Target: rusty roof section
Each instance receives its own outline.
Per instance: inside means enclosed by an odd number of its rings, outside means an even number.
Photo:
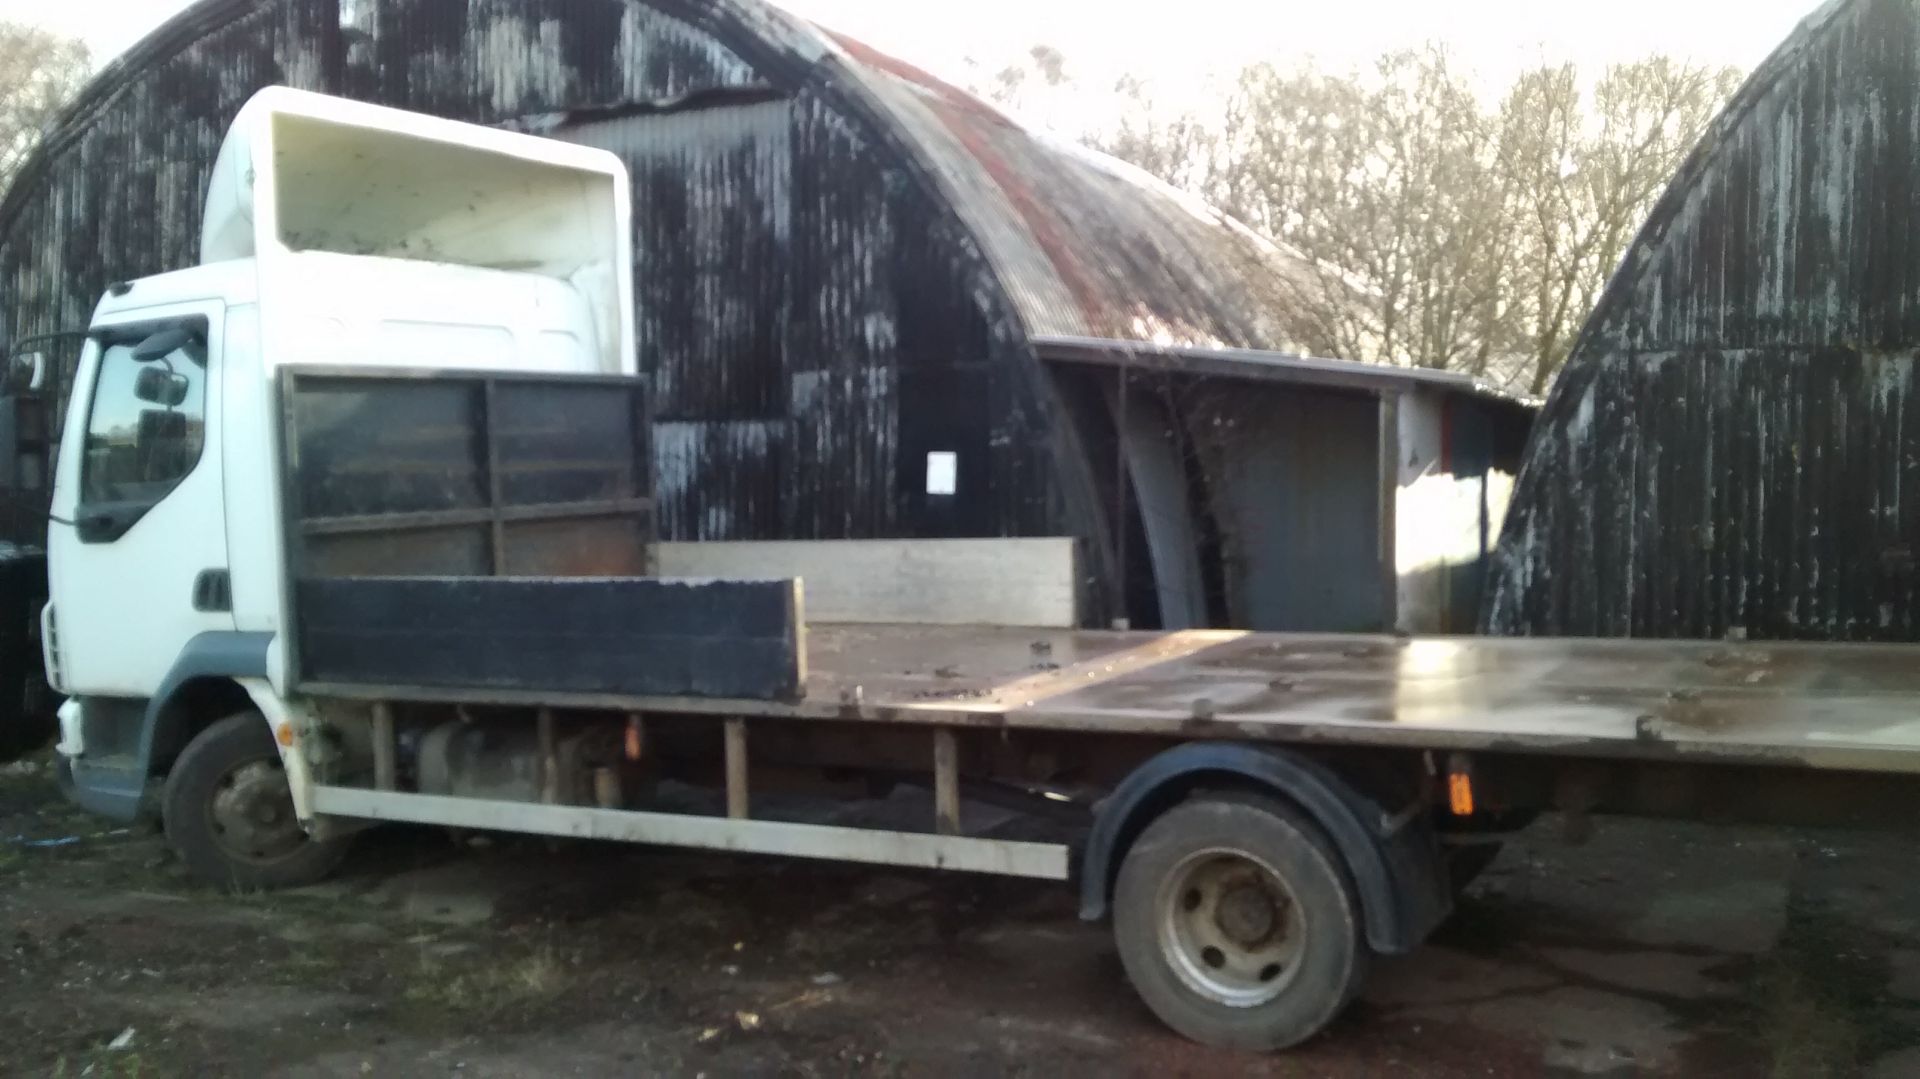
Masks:
[[[1029,130],[985,101],[926,72],[846,36],[822,30],[838,48],[849,69],[919,151],[997,272],[1031,334],[1147,341],[1165,345],[1308,351],[1301,320],[1290,316],[1314,278],[1308,261],[1220,211],[1124,162],[1070,142]]]

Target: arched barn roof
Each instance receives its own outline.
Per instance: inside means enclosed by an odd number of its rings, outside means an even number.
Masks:
[[[671,110],[699,97],[810,87],[884,128],[896,151],[914,162],[971,234],[1030,336],[1091,336],[1177,344],[1312,351],[1287,315],[1306,277],[1302,259],[1202,203],[1115,159],[1026,129],[990,105],[916,68],[757,0],[575,0],[572,11],[542,0],[201,0],[107,66],[55,126],[0,205],[0,237],[15,230],[26,203],[51,171],[79,166],[72,151],[137,83],[158,79],[160,92],[211,117],[227,115],[258,85],[280,82],[489,123],[513,123],[639,109]],[[446,35],[464,24],[486,35],[463,59],[478,70],[457,73],[445,46]],[[129,130],[120,141],[122,150],[190,158],[208,147],[152,146]],[[225,32],[248,23],[255,27],[244,52],[227,47]],[[190,203],[200,196],[193,183],[180,181],[168,197]],[[164,221],[192,219],[198,210],[182,203]],[[666,16],[637,20],[641,8]]]
[[[1810,16],[1736,94],[1658,203],[1589,321],[1536,426],[1502,539],[1484,621],[1491,631],[1516,634],[1920,640],[1920,401],[1913,375],[1920,334],[1920,63],[1920,4],[1912,0],[1834,0]]]
[[[1301,349],[1284,316],[1311,279],[1304,260],[1207,204],[1105,154],[1030,132],[972,95],[844,36],[832,35],[901,131],[909,135],[939,176],[1009,287],[1032,335],[1156,340],[1165,344]]]

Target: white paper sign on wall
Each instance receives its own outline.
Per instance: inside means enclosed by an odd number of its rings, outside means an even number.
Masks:
[[[947,496],[955,495],[957,489],[957,453],[950,451],[932,451],[927,454],[927,468],[926,491],[928,495]]]

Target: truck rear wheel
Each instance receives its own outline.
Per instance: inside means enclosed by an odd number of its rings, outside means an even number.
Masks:
[[[277,746],[262,715],[249,711],[230,716],[207,727],[187,745],[167,778],[162,806],[165,830],[170,845],[193,873],[217,885],[236,888],[280,888],[312,883],[325,878],[345,856],[348,840],[315,841],[298,822]]]
[[[1131,847],[1119,873],[1115,897],[1115,930],[1122,963],[1142,1000],[1166,1025],[1196,1041],[1225,1048],[1267,1051],[1295,1046],[1323,1030],[1358,993],[1368,960],[1356,897],[1334,851],[1317,826],[1283,803],[1256,795],[1205,795],[1171,809],[1150,824]]]

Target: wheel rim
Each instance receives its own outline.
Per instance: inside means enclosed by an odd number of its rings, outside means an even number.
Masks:
[[[1168,963],[1189,989],[1212,1002],[1248,1009],[1265,1004],[1280,996],[1296,978],[1307,935],[1305,912],[1280,874],[1265,862],[1238,850],[1219,848],[1192,853],[1166,876],[1158,897],[1160,946]]]
[[[284,772],[278,760],[253,760],[236,766],[220,776],[208,807],[209,830],[223,853],[236,860],[252,863],[272,862],[288,856],[306,842],[307,837],[298,820]]]

